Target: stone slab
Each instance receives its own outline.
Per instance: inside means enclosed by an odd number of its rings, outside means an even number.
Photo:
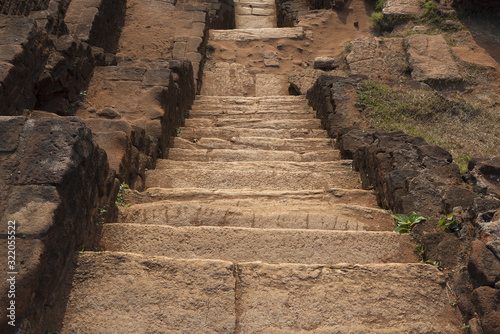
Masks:
[[[282,38],[301,39],[305,38],[304,28],[300,27],[295,27],[291,28],[272,28],[250,29],[243,29],[221,30],[210,30],[210,39],[217,41],[227,40],[230,41],[246,41],[255,40],[278,39]]]
[[[166,333],[230,333],[234,331],[235,319],[234,297],[235,281],[233,274],[234,267],[232,263],[220,261],[194,260],[183,260],[123,253],[97,252],[79,253],[76,271],[74,277],[61,333],[85,332],[90,333],[128,333],[150,331]]]
[[[340,159],[339,151],[330,149],[326,150],[302,153],[303,152],[265,150],[245,149],[234,150],[230,149],[183,149],[173,148],[169,150],[169,159],[181,161],[256,161],[288,161],[303,162],[312,161],[316,162],[321,161],[334,161]]]
[[[405,38],[405,47],[408,54],[408,59],[411,70],[411,75],[413,79],[426,82],[426,83],[439,82],[460,81],[462,78],[459,72],[458,67],[451,54],[450,49],[442,35],[413,35]]]
[[[462,321],[457,308],[452,308],[447,294],[444,275],[434,266],[419,264],[401,264],[337,265],[329,266],[294,264],[270,264],[256,262],[238,264],[238,291],[237,308],[239,312],[238,327],[240,333],[319,333],[323,334],[332,333],[422,333],[457,334],[462,333]]]
[[[324,264],[347,263],[358,264],[391,262],[398,263],[412,262],[416,260],[411,239],[408,235],[402,235],[391,232],[365,232],[285,229],[271,229],[224,227],[178,227],[138,224],[104,224],[102,244],[107,251],[122,251],[148,255],[158,255],[176,258],[199,259],[217,259],[236,262],[257,261],[272,263],[291,263]]]

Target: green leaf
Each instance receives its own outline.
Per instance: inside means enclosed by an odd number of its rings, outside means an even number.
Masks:
[[[406,223],[408,220],[408,216],[403,214],[392,214],[394,215],[390,215],[397,220],[397,221]]]
[[[410,229],[408,227],[400,225],[401,226],[396,227],[393,231],[401,234],[405,233],[409,233]]]

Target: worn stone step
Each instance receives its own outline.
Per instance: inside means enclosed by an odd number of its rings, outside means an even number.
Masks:
[[[303,111],[299,112],[291,112],[282,110],[258,111],[251,111],[247,112],[239,110],[228,110],[228,111],[217,109],[213,109],[205,111],[190,111],[190,117],[200,119],[208,119],[212,120],[221,119],[225,119],[230,120],[236,118],[240,120],[247,119],[255,119],[278,120],[292,119],[296,120],[301,119],[315,119],[316,117],[314,113],[306,112]]]
[[[210,138],[219,138],[227,140],[231,140],[232,138],[253,137],[262,137],[287,139],[300,138],[327,138],[327,134],[325,130],[317,129],[293,129],[283,130],[261,129],[247,129],[226,127],[222,128],[206,127],[189,128],[183,127],[179,129],[179,137],[189,140],[200,139],[205,137]]]
[[[244,41],[259,40],[280,39],[284,38],[291,39],[305,39],[305,32],[303,27],[293,27],[291,28],[272,28],[250,29],[242,29],[220,30],[210,30],[209,33],[210,39],[216,41]]]
[[[188,149],[252,149],[281,151],[308,152],[319,150],[324,150],[333,149],[333,140],[325,138],[291,139],[282,139],[262,137],[235,137],[228,140],[217,138],[205,138],[195,139],[192,141],[183,138],[177,137],[174,140],[173,148]]]
[[[166,159],[158,159],[156,169],[148,171],[149,175],[168,173],[168,170],[176,169],[203,170],[220,170],[243,171],[256,170],[300,172],[322,173],[337,172],[344,172],[351,171],[352,160],[342,160],[326,162],[293,162],[271,161],[236,161],[224,162],[214,161],[210,162],[188,161],[178,161]],[[356,172],[351,172],[355,175],[359,174]]]
[[[157,255],[178,258],[217,259],[237,262],[260,261],[271,263],[318,263],[322,264],[351,263],[356,264],[393,262],[398,263],[415,262],[417,258],[413,251],[413,244],[410,236],[391,232],[366,232],[313,230],[297,229],[272,229],[200,226],[192,227],[178,227],[155,225],[118,223],[120,224],[105,224],[103,228],[102,245],[106,250],[132,252],[147,255]]]
[[[174,259],[154,256],[115,252],[85,252],[79,253],[63,323],[62,333],[142,333],[146,332],[169,333],[233,333],[235,322],[235,288],[234,263],[222,261]]]
[[[276,130],[283,129],[321,129],[321,121],[318,119],[306,119],[296,120],[292,119],[274,120],[270,120],[263,118],[240,119],[238,116],[215,120],[200,118],[194,118],[186,119],[185,123],[185,127],[192,127],[196,128],[201,127],[228,127],[254,129],[272,129]]]
[[[307,101],[306,97],[302,95],[289,95],[267,96],[252,97],[238,96],[217,96],[197,95],[195,98],[195,103],[203,102],[208,101],[212,101],[221,102],[227,104],[244,104],[267,103],[274,103],[278,104],[289,103],[294,103]]]
[[[260,200],[216,200],[209,203],[202,201],[175,201],[169,200],[152,203],[139,204],[121,208],[119,220],[122,223],[149,224],[177,226],[226,226],[256,228],[308,229],[331,230],[374,231],[393,231],[393,220],[387,211],[363,206],[342,203],[332,204],[309,201],[305,203],[295,202],[284,203],[280,201],[271,201],[264,198]]]
[[[359,176],[355,173],[347,171],[317,172],[298,171],[300,172],[273,170],[241,170],[221,169],[217,170],[203,169],[170,169],[165,171],[160,171],[148,172],[146,178],[146,188],[152,187],[175,188],[190,188],[233,189],[285,190],[300,190],[327,189],[336,187],[341,188],[354,188],[359,185]]]
[[[338,204],[355,205],[376,208],[377,204],[374,192],[360,189],[353,189],[333,188],[325,190],[310,190],[288,191],[279,190],[223,189],[183,188],[165,188],[153,187],[141,192],[133,190],[128,191],[126,199],[128,203],[137,204],[141,204],[155,202],[164,200],[181,202],[192,201],[209,204],[218,203],[226,203],[236,206],[255,206],[255,203],[259,203],[262,207],[279,205],[296,204],[310,205],[315,204],[331,205]]]
[[[303,153],[302,152],[266,150],[246,149],[240,149],[236,150],[228,149],[190,149],[170,148],[168,158],[172,160],[185,161],[266,161],[275,161],[318,162],[340,160],[339,151],[331,149]]]
[[[463,332],[463,322],[457,309],[449,305],[455,298],[448,293],[444,276],[435,266],[420,264],[383,264],[349,265],[340,264],[331,266],[295,264],[273,264],[255,262],[237,264],[237,301],[236,305],[238,317],[236,333],[278,333],[282,334],[329,333],[349,334],[358,333],[394,334],[409,333],[458,334]]]

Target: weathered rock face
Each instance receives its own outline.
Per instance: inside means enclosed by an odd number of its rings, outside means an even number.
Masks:
[[[359,38],[351,42],[351,50],[346,60],[353,74],[366,75],[371,79],[376,80],[392,81],[400,79],[406,74],[408,67],[405,51],[402,38]]]
[[[46,33],[38,30],[34,21],[24,17],[12,17],[0,15],[0,111],[0,115],[7,115],[12,116],[22,114],[24,109],[29,109],[33,108],[36,102],[36,97],[34,91],[34,84],[43,70],[49,55],[49,51],[52,44]]]
[[[462,79],[457,66],[452,57],[451,52],[443,36],[441,35],[413,35],[405,38],[405,47],[408,54],[408,59],[411,71],[411,75],[413,79],[430,83],[441,83],[462,81]]]
[[[58,296],[54,289],[67,273],[68,265],[72,258],[75,250],[83,245],[91,250],[95,245],[96,237],[100,228],[99,222],[109,219],[116,213],[114,209],[114,178],[108,174],[109,169],[104,151],[98,148],[93,141],[91,133],[81,120],[73,117],[61,118],[43,118],[36,120],[28,120],[23,117],[0,117],[0,143],[0,166],[2,193],[0,212],[3,224],[1,228],[0,241],[2,248],[7,249],[7,221],[16,221],[16,266],[15,271],[19,273],[16,278],[16,310],[17,328],[24,332],[38,332],[46,330],[45,324],[50,320],[50,307]],[[6,309],[2,307],[0,328],[5,334],[8,330]],[[2,296],[7,296],[8,286],[5,280],[1,282]],[[98,207],[107,209],[106,215],[96,212]],[[5,252],[1,257],[6,264]]]
[[[182,60],[155,60],[131,61],[121,60],[118,66],[97,67],[90,85],[84,107],[77,111],[77,115],[83,118],[96,135],[96,141],[108,154],[111,168],[116,171],[120,180],[137,189],[142,189],[145,181],[144,172],[154,167],[156,159],[167,154],[172,139],[176,134],[176,130],[182,123],[194,98],[195,90],[191,63],[186,59]],[[129,99],[123,99],[124,94],[129,95]]]
[[[50,0],[20,0],[16,1],[3,1],[0,5],[0,14],[13,15],[27,15],[31,12],[40,10],[47,9]]]
[[[123,26],[125,17],[126,0],[99,0],[95,1],[79,0],[72,0],[66,13],[65,22],[68,28],[70,35],[76,39],[94,46],[102,47],[106,52],[112,52],[116,50],[121,27]]]
[[[474,191],[483,194],[489,194],[494,196],[498,198],[500,197],[500,157],[495,157],[490,159],[473,159],[469,165],[469,168],[473,183],[474,183]]]
[[[417,15],[421,12],[420,1],[418,0],[389,0],[384,3],[382,10],[382,13],[386,15]]]
[[[354,75],[347,78],[338,77],[325,75],[321,75],[314,84],[307,92],[307,97],[311,106],[316,110],[318,118],[320,118],[322,123],[322,127],[327,130],[330,137],[336,137],[341,129],[357,125],[364,129],[368,127],[362,119],[360,111],[355,105],[357,95],[356,90],[356,84],[368,78],[366,76],[358,75]],[[343,153],[346,158],[352,158],[352,152],[348,152],[345,149]]]

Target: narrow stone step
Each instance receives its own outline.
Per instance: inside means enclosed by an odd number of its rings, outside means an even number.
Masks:
[[[319,203],[310,201],[303,203],[270,203],[265,198],[260,200],[220,200],[209,203],[201,201],[163,201],[152,203],[138,204],[120,209],[119,222],[124,223],[160,225],[181,226],[225,226],[255,228],[308,229],[331,230],[372,231],[392,231],[394,227],[392,218],[386,210],[372,208],[356,205]]]
[[[197,95],[195,99],[195,103],[210,101],[222,102],[226,104],[241,104],[270,103],[274,103],[279,105],[283,105],[284,103],[288,103],[307,102],[306,96],[300,95],[289,95],[267,96],[252,97],[236,96],[217,96]]]
[[[303,153],[304,152],[282,151],[266,150],[244,149],[233,150],[231,149],[190,149],[170,148],[168,157],[172,160],[185,161],[273,161],[284,161],[307,162],[315,161],[318,162],[340,160],[339,151],[333,149]]]
[[[347,171],[315,172],[299,172],[264,170],[240,170],[222,169],[218,170],[202,169],[171,169],[164,171],[159,170],[147,174],[146,181],[146,187],[180,188],[200,188],[223,189],[248,189],[271,190],[300,190],[327,189],[335,187],[344,188],[354,188],[358,186],[359,176],[355,173]]]
[[[216,161],[210,162],[188,161],[178,161],[166,159],[159,159],[155,170],[148,171],[149,175],[168,173],[168,170],[176,169],[203,170],[216,170],[245,171],[254,170],[263,171],[302,172],[318,173],[341,172],[351,171],[352,160],[342,160],[327,162],[293,162],[271,161],[243,161],[221,162]],[[356,172],[352,172],[355,176],[359,174]]]
[[[301,111],[291,112],[280,110],[257,111],[249,110],[248,112],[240,110],[228,110],[228,111],[217,109],[212,109],[204,111],[190,111],[190,117],[200,119],[208,119],[212,120],[221,119],[232,119],[237,118],[241,120],[257,119],[276,120],[280,120],[291,119],[295,120],[300,119],[315,119],[316,117],[314,113],[307,112]]]
[[[167,333],[233,333],[235,322],[235,289],[234,264],[223,261],[172,259],[163,257],[114,252],[84,252],[79,253],[61,333],[142,333],[146,332]]]
[[[318,119],[313,119],[295,120],[291,119],[275,120],[270,120],[262,118],[246,119],[240,119],[238,116],[214,120],[199,118],[194,118],[186,119],[185,124],[186,127],[192,127],[196,128],[201,127],[232,127],[237,128],[260,129],[272,129],[276,130],[283,129],[321,129],[321,121]]]
[[[127,202],[134,204],[140,204],[166,200],[173,201],[196,201],[209,204],[214,203],[237,203],[237,206],[255,206],[256,201],[263,207],[268,206],[292,204],[300,204],[307,205],[320,203],[333,205],[337,204],[356,205],[377,208],[377,203],[373,192],[360,189],[351,189],[333,188],[325,190],[310,190],[288,191],[279,190],[223,189],[183,188],[165,188],[153,187],[147,189],[143,192],[139,192],[134,190],[130,190],[127,195]]]
[[[291,28],[272,28],[250,29],[242,29],[220,30],[210,30],[209,32],[211,40],[217,41],[221,41],[225,40],[230,41],[244,41],[259,40],[280,39],[284,38],[295,39],[305,39],[305,32],[303,27],[293,27]]]
[[[236,137],[226,140],[218,138],[203,138],[191,141],[179,137],[175,137],[173,148],[186,149],[255,149],[264,150],[287,151],[301,152],[333,149],[333,142],[331,139],[323,138],[294,139],[282,139],[262,137],[244,137],[240,138]]]
[[[238,279],[237,284],[237,313],[238,317],[236,333],[279,333],[283,334],[324,333],[337,333],[342,334],[365,333],[391,334],[412,333],[454,334],[463,333],[462,320],[450,303],[455,300],[447,295],[445,277],[435,266],[420,264],[397,264],[335,265],[331,266],[292,264],[271,264],[255,262],[237,264]]]
[[[317,129],[293,129],[283,130],[261,129],[247,129],[227,127],[222,128],[206,127],[189,128],[183,127],[179,129],[179,137],[189,140],[200,139],[205,137],[212,138],[219,138],[227,140],[231,140],[232,138],[253,137],[284,138],[282,139],[305,138],[327,138],[327,134],[325,130]]]
[[[363,232],[291,229],[272,229],[198,226],[194,227],[178,227],[138,224],[104,224],[103,229],[102,245],[109,251],[120,251],[137,253],[147,255],[157,255],[178,258],[217,259],[237,262],[260,261],[271,263],[304,263],[308,264],[319,263],[323,264],[350,263],[356,264],[393,262],[398,263],[415,262],[417,258],[413,251],[413,245],[409,236],[391,232]]]

